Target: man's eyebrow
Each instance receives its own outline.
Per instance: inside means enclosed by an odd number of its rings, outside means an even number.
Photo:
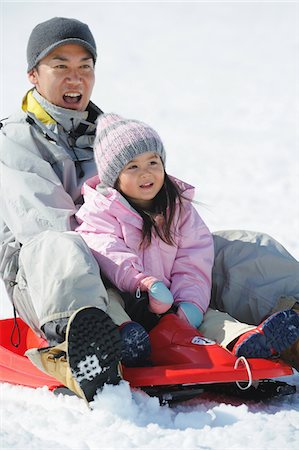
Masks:
[[[56,54],[58,55],[52,55],[54,56],[50,59],[53,60],[63,61],[67,61],[70,59],[62,55]],[[82,57],[80,61],[87,61],[94,58],[91,57],[93,56],[85,56],[87,57]]]

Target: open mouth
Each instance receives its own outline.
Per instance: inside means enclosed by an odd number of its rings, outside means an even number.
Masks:
[[[65,103],[70,104],[70,105],[79,103],[82,97],[83,96],[79,93],[74,93],[70,92],[65,94],[64,93],[63,98]]]
[[[140,188],[150,188],[154,185],[153,184],[152,182],[147,182],[149,183],[145,183],[140,186]]]

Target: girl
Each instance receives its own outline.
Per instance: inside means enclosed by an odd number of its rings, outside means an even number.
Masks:
[[[77,229],[92,251],[104,275],[121,294],[125,309],[131,319],[143,325],[148,332],[158,322],[160,315],[171,309],[191,325],[198,328],[209,305],[211,290],[211,276],[214,252],[212,236],[192,204],[194,189],[189,185],[167,174],[165,170],[165,149],[157,133],[147,125],[135,120],[127,120],[115,114],[103,114],[98,118],[97,133],[94,151],[99,176],[89,180],[84,186],[83,192],[85,202],[76,215],[80,225]],[[209,309],[200,331],[207,337],[232,350],[238,356],[268,358],[280,355],[294,367],[298,368],[299,316],[293,308],[272,314],[258,326],[244,324],[221,312]],[[138,336],[131,340],[138,346]],[[124,339],[128,348],[131,339]]]
[[[213,240],[210,232],[192,204],[194,189],[189,185],[168,175],[165,170],[165,152],[163,144],[157,133],[147,125],[138,121],[124,119],[115,114],[103,114],[98,119],[98,132],[94,149],[99,176],[92,179],[84,186],[84,197],[85,203],[77,213],[77,219],[81,224],[77,230],[81,233],[97,260],[104,276],[121,292],[125,302],[125,308],[131,318],[138,321],[149,331],[157,322],[157,316],[173,308],[179,316],[194,326],[198,327],[209,304],[211,288],[211,274],[213,262]]]

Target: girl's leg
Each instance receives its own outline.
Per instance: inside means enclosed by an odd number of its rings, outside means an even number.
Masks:
[[[150,339],[148,334],[144,327],[137,321],[133,321],[126,312],[124,308],[125,304],[118,290],[112,287],[108,287],[107,290],[109,301],[108,307],[106,312],[112,319],[115,324],[118,325],[122,341],[122,362],[125,366],[130,367],[146,365],[151,352]]]

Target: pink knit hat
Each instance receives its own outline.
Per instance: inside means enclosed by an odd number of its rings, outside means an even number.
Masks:
[[[114,187],[120,173],[126,164],[127,164],[137,156],[147,152],[154,152],[158,154],[165,166],[166,155],[163,144],[158,134],[149,126],[139,121],[126,119],[114,113],[101,114],[97,121],[97,131],[94,146],[94,155],[97,166],[99,178],[103,184],[110,187]]]

